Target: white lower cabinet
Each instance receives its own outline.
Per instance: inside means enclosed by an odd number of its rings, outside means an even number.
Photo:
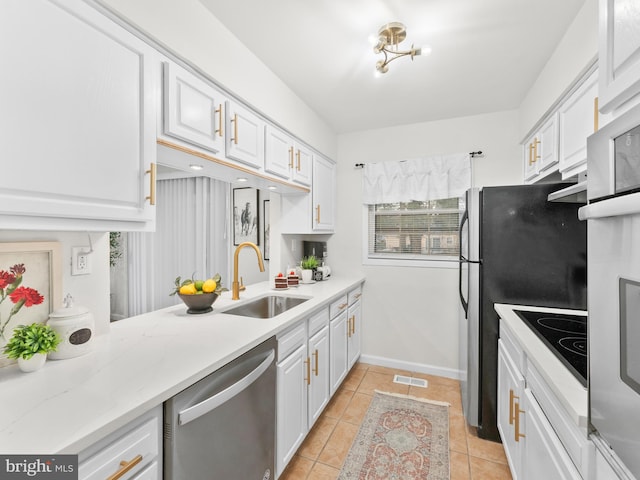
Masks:
[[[160,405],[83,451],[78,456],[79,465],[78,480],[103,480],[107,478],[125,478],[131,480],[162,480],[162,425],[163,413]]]
[[[501,323],[498,357],[498,427],[510,468],[514,480],[538,480],[542,479],[567,480],[579,480],[583,479],[569,453],[576,446],[578,451],[581,445],[565,445],[547,417],[534,393],[539,387],[539,378],[535,378],[529,386],[529,367],[526,376],[523,372],[527,363],[526,357],[522,349],[511,337],[507,328]],[[542,395],[548,393],[543,390]]]
[[[524,392],[522,411],[525,421],[524,433],[526,440],[522,465],[522,478],[531,480],[542,479],[573,480],[581,480],[582,478],[548,420],[530,389],[526,388]]]
[[[324,308],[278,339],[277,387],[276,466],[277,475],[280,475],[299,447],[308,432],[329,402],[329,317],[328,308]]]
[[[332,303],[330,307],[330,341],[331,345],[330,362],[330,390],[332,396],[345,378],[348,371],[348,323],[348,305],[347,296],[345,295]]]
[[[505,349],[504,340],[499,340],[498,359],[498,404],[497,424],[510,468],[514,480],[521,480],[522,460],[526,438],[522,433],[521,399],[525,384],[523,376],[514,365],[514,361]]]
[[[361,287],[357,288],[348,293],[348,301],[349,305],[348,310],[348,324],[347,343],[348,369],[351,369],[361,355],[361,322],[362,320],[360,296],[361,298]]]
[[[281,474],[345,378],[350,368],[349,359],[353,358],[354,364],[360,354],[360,340],[361,320],[360,309],[361,285],[321,309],[307,319],[278,337],[276,443],[276,478]],[[353,343],[351,356],[348,355],[349,341]],[[357,338],[353,333],[349,338],[349,331],[358,331]],[[349,308],[349,297],[353,307]],[[349,320],[349,315],[356,320]]]
[[[276,469],[278,477],[293,456],[307,434],[307,384],[306,367],[308,358],[306,344],[303,343],[283,361],[277,363],[277,374],[276,451]]]
[[[329,328],[326,324],[320,331],[310,338],[308,344],[309,354],[312,364],[308,395],[308,419],[309,429],[314,424],[328,403],[330,398],[329,379]]]

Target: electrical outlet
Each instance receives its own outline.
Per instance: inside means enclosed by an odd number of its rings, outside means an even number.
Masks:
[[[72,247],[71,271],[71,275],[82,275],[91,273],[91,254],[88,252],[91,252],[91,247],[88,246],[84,247]]]

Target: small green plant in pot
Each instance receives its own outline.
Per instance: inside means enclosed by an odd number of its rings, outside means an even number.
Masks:
[[[303,258],[301,262],[302,274],[302,283],[312,283],[313,271],[318,267],[319,263],[315,256],[311,255]]]
[[[61,339],[55,331],[50,326],[40,323],[35,323],[28,325],[19,325],[13,331],[13,335],[4,348],[4,352],[8,358],[17,359],[19,366],[23,371],[28,372],[34,371],[42,367],[46,359],[47,353],[55,351]]]

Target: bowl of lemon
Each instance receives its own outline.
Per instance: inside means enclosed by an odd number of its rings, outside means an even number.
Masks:
[[[211,312],[213,309],[212,305],[221,293],[227,289],[222,287],[221,282],[221,276],[217,274],[212,277],[205,280],[187,279],[182,281],[181,277],[177,277],[175,281],[175,290],[171,295],[177,294],[188,308],[187,314],[201,314]]]

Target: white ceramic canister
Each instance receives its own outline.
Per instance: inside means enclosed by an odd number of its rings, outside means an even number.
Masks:
[[[57,360],[70,358],[85,354],[92,349],[92,339],[94,335],[94,318],[87,308],[73,305],[73,300],[71,296],[67,295],[64,300],[64,308],[59,309],[51,313],[49,317],[48,324],[61,337],[61,341],[56,351],[48,354],[48,358]]]

